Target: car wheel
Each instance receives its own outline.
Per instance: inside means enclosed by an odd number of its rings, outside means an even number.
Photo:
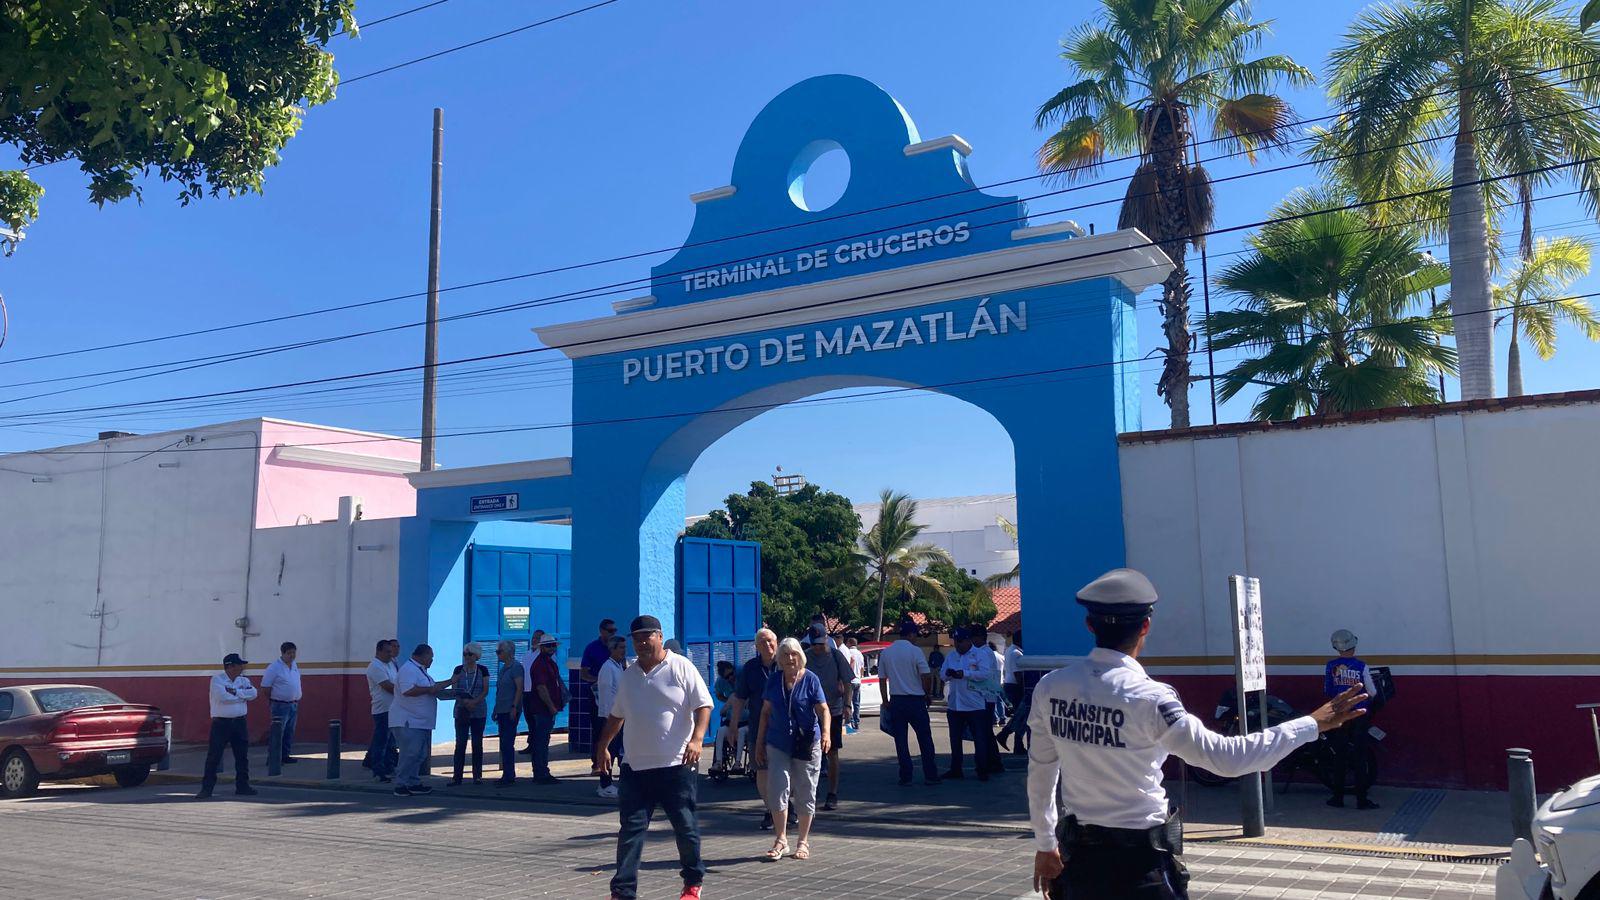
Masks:
[[[1584,888],[1577,896],[1576,900],[1600,900],[1600,875],[1596,875]]]
[[[146,782],[151,770],[151,766],[147,764],[118,767],[113,773],[117,784],[124,788],[136,787]]]
[[[26,753],[20,749],[13,749],[0,763],[0,794],[9,797],[23,797],[32,794],[37,788],[39,781],[38,773]]]

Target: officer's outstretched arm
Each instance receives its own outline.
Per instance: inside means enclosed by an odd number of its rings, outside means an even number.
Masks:
[[[1224,736],[1210,730],[1196,717],[1184,710],[1174,693],[1158,705],[1159,728],[1164,728],[1159,743],[1171,754],[1223,777],[1233,777],[1269,769],[1285,758],[1296,748],[1316,740],[1319,729],[1316,719],[1306,716],[1245,736]]]
[[[1059,774],[1059,759],[1055,741],[1051,737],[1048,709],[1049,703],[1041,701],[1032,704],[1028,719],[1032,737],[1030,742],[1027,787],[1031,823],[1034,830],[1037,850],[1049,853],[1057,848],[1055,832],[1059,815],[1057,805],[1057,785]]]

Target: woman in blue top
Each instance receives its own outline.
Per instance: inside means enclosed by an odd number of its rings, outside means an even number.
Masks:
[[[765,689],[756,742],[756,764],[768,780],[767,800],[774,824],[775,842],[766,855],[769,860],[778,860],[789,852],[786,838],[787,808],[792,798],[798,809],[798,842],[793,858],[804,860],[811,858],[807,837],[814,817],[821,761],[828,751],[830,716],[820,678],[806,669],[804,651],[793,637],[780,642],[776,655],[779,670],[771,676]]]

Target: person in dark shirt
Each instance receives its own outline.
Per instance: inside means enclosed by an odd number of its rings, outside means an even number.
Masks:
[[[1370,765],[1371,715],[1363,715],[1346,723],[1328,736],[1334,751],[1333,794],[1327,802],[1331,807],[1343,807],[1346,781],[1353,770],[1357,808],[1367,810],[1380,808],[1368,795],[1374,774]],[[1331,636],[1331,644],[1339,655],[1325,665],[1324,692],[1331,699],[1354,687],[1362,687],[1369,698],[1377,694],[1367,663],[1356,656],[1358,637],[1347,629],[1340,629]],[[1369,703],[1365,701],[1356,706],[1363,709],[1369,708]]]
[[[730,721],[748,721],[744,745],[753,747],[758,716],[768,681],[777,669],[776,656],[778,641],[775,633],[769,629],[763,628],[756,632],[754,641],[757,652],[740,669],[736,681],[734,694],[730,702]],[[767,798],[766,779],[758,776],[755,781],[764,806]],[[773,828],[771,812],[767,810],[760,827],[764,830]]]

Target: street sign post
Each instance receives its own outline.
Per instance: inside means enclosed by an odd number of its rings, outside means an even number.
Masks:
[[[1266,689],[1266,663],[1259,579],[1234,574],[1229,579],[1230,598],[1233,615],[1234,651],[1237,688],[1237,705],[1240,735],[1249,734],[1248,697],[1250,691],[1261,691],[1261,728],[1267,728]],[[1264,834],[1263,776],[1251,773],[1241,780],[1242,825],[1244,837],[1258,837]]]

